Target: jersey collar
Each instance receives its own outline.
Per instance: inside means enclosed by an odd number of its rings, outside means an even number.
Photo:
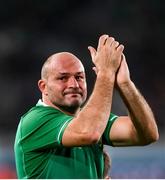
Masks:
[[[42,99],[39,99],[36,105],[37,106],[46,106],[44,107],[50,106],[48,105],[41,100]]]

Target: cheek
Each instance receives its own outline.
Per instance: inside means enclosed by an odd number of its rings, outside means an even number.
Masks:
[[[83,85],[82,85],[84,90],[87,91],[87,83],[84,82]]]
[[[53,85],[55,86],[50,86],[49,89],[50,94],[53,94],[55,96],[61,96],[63,94],[64,88],[63,86],[59,85]]]
[[[87,88],[84,93],[85,100],[87,97]]]
[[[87,95],[87,86],[84,82],[81,86],[81,90],[82,89],[85,96]]]

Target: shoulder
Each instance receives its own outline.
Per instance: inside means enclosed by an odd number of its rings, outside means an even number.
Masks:
[[[35,130],[41,127],[52,126],[58,126],[62,120],[66,120],[69,119],[68,115],[67,115],[56,109],[52,107],[36,106],[34,106],[26,113],[21,117],[21,126],[22,132],[23,132],[27,133]]]
[[[50,115],[56,116],[54,115],[60,115],[61,113],[56,109],[51,107],[39,106],[35,106],[33,107],[22,116],[21,119],[26,119],[37,118],[37,119],[39,118],[43,118]]]

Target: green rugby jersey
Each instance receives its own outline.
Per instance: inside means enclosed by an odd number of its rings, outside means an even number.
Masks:
[[[111,114],[106,128],[101,140],[98,144],[88,146],[76,147],[64,147],[61,142],[63,133],[69,122],[72,120],[73,116],[69,116],[58,110],[52,107],[48,106],[44,106],[38,103],[37,105],[30,109],[27,113],[22,116],[17,130],[14,147],[15,153],[16,166],[18,178],[22,178],[53,179],[68,179],[66,178],[73,179],[88,179],[103,178],[103,172],[104,164],[102,151],[103,149],[103,144],[107,144],[111,145],[109,138],[109,132],[112,124],[117,117],[116,115]]]

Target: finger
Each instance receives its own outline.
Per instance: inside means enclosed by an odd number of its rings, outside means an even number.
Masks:
[[[119,42],[117,41],[113,41],[111,45],[111,47],[118,48],[119,44]]]
[[[122,60],[126,61],[125,60],[125,56],[122,52],[122,57],[121,55]]]
[[[94,70],[96,75],[97,75],[98,71],[99,70],[95,67],[91,68]]]
[[[117,51],[122,52],[123,52],[124,48],[124,45],[120,44],[117,48]]]
[[[100,49],[104,46],[106,41],[109,36],[107,35],[102,35],[99,39],[97,50],[100,51]]]
[[[106,44],[109,48],[111,45],[111,44],[116,40],[112,37],[108,37],[110,38],[107,38]]]
[[[95,48],[91,47],[93,46],[88,46],[88,50],[90,51],[90,53],[93,60],[96,54],[96,52]]]

